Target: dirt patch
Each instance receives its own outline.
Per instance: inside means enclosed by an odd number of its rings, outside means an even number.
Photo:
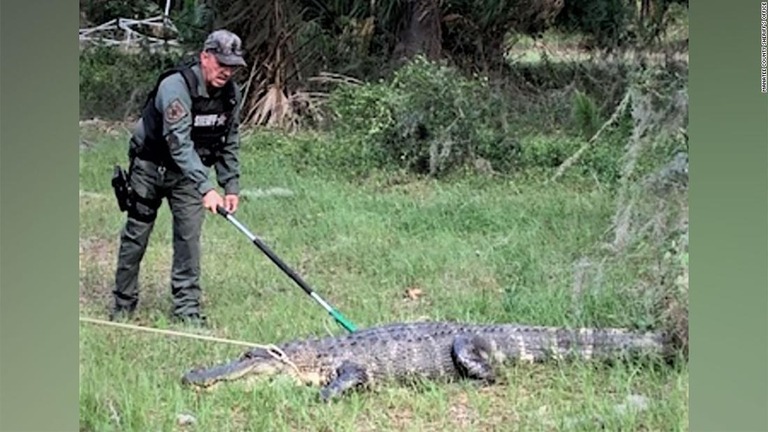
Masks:
[[[111,306],[112,296],[119,243],[117,236],[106,238],[92,236],[80,238],[79,253],[79,259],[80,281],[79,286],[79,302],[81,308],[94,308],[101,309]],[[140,305],[147,310],[162,310],[169,307],[169,291],[168,282],[172,259],[172,249],[163,245],[149,247],[141,264],[141,269],[139,277]]]
[[[110,294],[113,274],[117,251],[117,241],[92,237],[79,240],[79,272],[80,276],[79,291],[79,302],[81,307],[105,303],[108,299]]]
[[[115,262],[117,249],[117,242],[114,240],[90,237],[92,238],[81,239],[79,244],[81,272],[82,272],[84,263],[93,263],[99,266],[111,265]]]
[[[391,406],[382,408],[386,411],[386,419],[384,423],[391,425],[393,430],[408,430],[408,428],[413,426],[413,422],[416,417],[410,407],[404,406],[397,407],[397,408]],[[376,431],[381,430],[381,426],[377,423],[383,422],[379,418],[379,422],[374,422],[362,415],[355,426],[355,430],[363,432]]]
[[[111,139],[118,138],[126,138],[130,136],[130,131],[133,126],[132,123],[124,122],[107,121],[95,118],[96,119],[81,120],[79,124],[80,136],[79,138],[81,151],[86,151],[96,146],[98,142],[107,137]]]
[[[477,425],[479,418],[478,414],[474,408],[471,405],[465,393],[460,393],[453,398],[449,410],[449,414],[453,424],[464,430],[470,426]]]

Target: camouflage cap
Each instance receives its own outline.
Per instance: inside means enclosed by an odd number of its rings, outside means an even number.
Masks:
[[[222,65],[235,66],[245,66],[246,63],[243,57],[242,44],[241,40],[238,36],[231,32],[226,30],[221,29],[213,32],[208,36],[203,46],[203,50],[212,53]]]

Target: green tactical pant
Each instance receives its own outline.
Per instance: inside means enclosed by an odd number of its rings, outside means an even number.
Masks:
[[[134,193],[134,207],[128,211],[127,220],[121,233],[114,289],[115,309],[134,310],[139,300],[139,290],[138,279],[141,261],[146,251],[159,206],[165,197],[172,213],[173,231],[173,260],[170,285],[172,294],[173,314],[182,317],[200,313],[200,235],[205,212],[202,202],[202,197],[193,183],[179,172],[172,170],[161,170],[156,164],[138,159],[134,159],[130,169],[130,183]]]

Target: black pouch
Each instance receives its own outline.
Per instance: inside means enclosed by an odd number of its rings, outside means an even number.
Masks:
[[[120,211],[123,212],[127,211],[131,206],[131,190],[127,173],[119,165],[115,165],[111,182]]]

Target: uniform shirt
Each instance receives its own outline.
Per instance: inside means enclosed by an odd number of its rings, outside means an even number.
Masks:
[[[169,146],[171,155],[183,174],[195,184],[199,192],[203,195],[215,187],[208,177],[209,170],[201,161],[199,156],[195,150],[191,135],[193,120],[191,113],[192,101],[186,82],[180,72],[165,78],[160,84],[155,99],[155,108],[163,115],[163,134]],[[220,157],[214,166],[216,171],[218,184],[223,188],[226,194],[239,194],[239,188],[239,121],[241,94],[238,88],[236,94],[237,105],[233,112],[231,127],[219,152]],[[197,77],[198,83],[198,92],[201,97],[209,97],[209,93],[198,64],[191,68]],[[133,138],[142,144],[145,133],[140,120]]]

